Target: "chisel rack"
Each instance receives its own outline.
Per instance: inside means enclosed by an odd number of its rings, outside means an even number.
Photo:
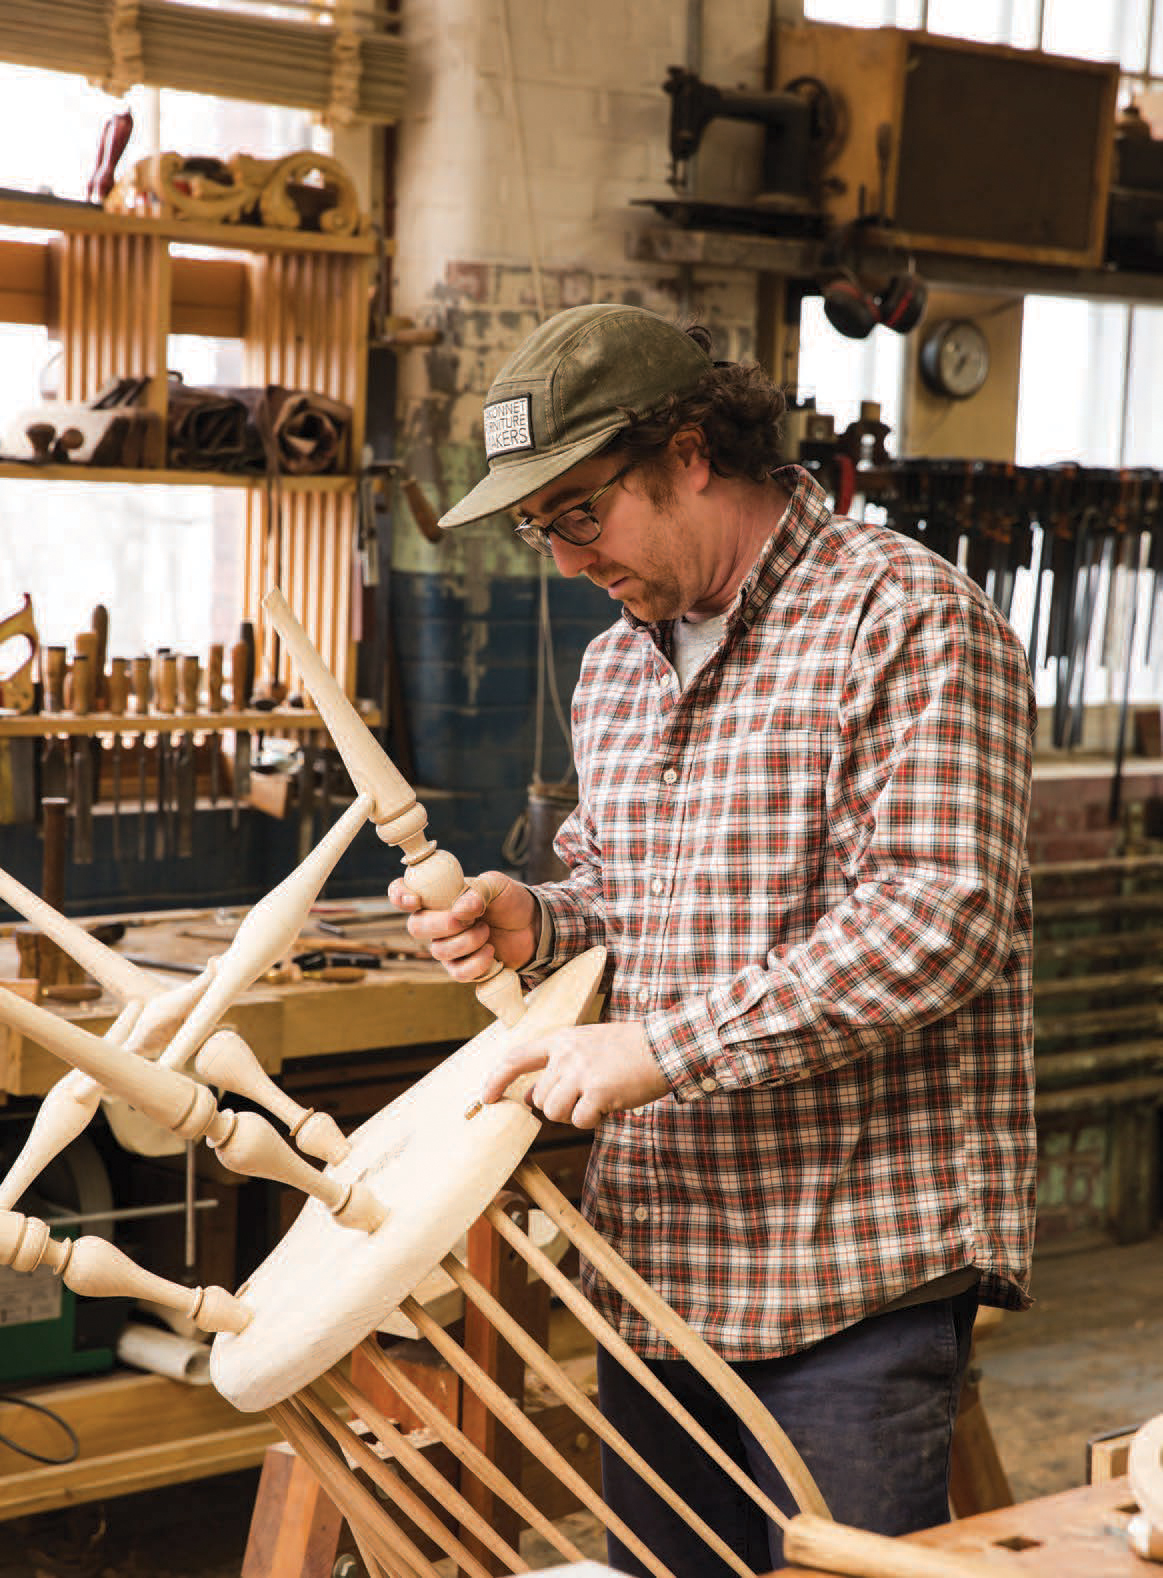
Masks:
[[[0,200],[0,226],[54,233],[48,242],[0,242],[0,321],[43,323],[62,338],[62,399],[88,401],[113,377],[147,378],[144,400],[159,436],[165,433],[167,406],[167,345],[172,332],[241,338],[246,383],[306,388],[351,407],[350,455],[358,458],[363,445],[369,295],[376,243],[371,235],[335,236],[236,224],[212,224],[106,213],[89,205],[30,200]],[[260,596],[276,581],[348,695],[354,694],[355,672],[350,576],[355,557],[357,485],[355,474],[270,478],[164,468],[164,446],[154,445],[141,468],[93,467],[64,463],[1,463],[0,477],[248,488],[242,598],[244,617],[254,622],[261,664],[271,681],[287,681],[286,662],[261,617]],[[180,244],[219,249],[220,257],[193,259],[180,254]]]

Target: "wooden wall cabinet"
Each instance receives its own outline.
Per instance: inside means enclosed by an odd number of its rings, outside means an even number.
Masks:
[[[352,466],[359,462],[365,427],[368,307],[375,242],[371,235],[340,237],[246,225],[211,224],[110,214],[84,205],[0,199],[0,226],[54,233],[48,245],[1,244],[9,289],[0,291],[0,317],[43,322],[61,337],[63,352],[61,399],[85,401],[116,375],[149,375],[148,405],[165,422],[170,332],[223,333],[236,325],[244,346],[244,383],[310,390],[342,401],[352,408]],[[0,464],[0,476],[247,488],[243,615],[254,623],[270,677],[288,681],[285,653],[274,663],[277,644],[263,622],[261,598],[276,581],[347,694],[355,693],[355,649],[350,618],[357,507],[357,476],[279,477],[272,487],[264,477],[167,470],[159,453],[153,469],[116,470],[77,466]],[[180,252],[182,247],[213,248],[223,259],[202,264]]]
[[[841,224],[874,215],[895,228],[881,237],[906,249],[1090,268],[1102,263],[1115,131],[1119,66],[951,38],[927,32],[808,23],[777,29],[775,64],[780,85],[805,76],[820,79],[839,102],[841,132],[823,176],[836,185],[824,197],[831,219]]]

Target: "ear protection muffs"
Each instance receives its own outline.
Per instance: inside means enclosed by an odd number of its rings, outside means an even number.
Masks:
[[[911,270],[891,279],[877,300],[878,322],[901,334],[907,334],[920,322],[927,304],[928,289],[921,277]]]
[[[867,287],[844,259],[853,235],[853,226],[847,226],[837,233],[824,253],[825,272],[820,286],[826,319],[843,337],[865,339],[878,324],[902,334],[910,332],[921,321],[927,302],[927,286],[911,268],[891,278],[882,291],[874,292]]]
[[[845,270],[822,287],[824,313],[829,323],[843,336],[854,339],[865,339],[881,320],[876,299],[865,290],[855,275],[850,270]]]

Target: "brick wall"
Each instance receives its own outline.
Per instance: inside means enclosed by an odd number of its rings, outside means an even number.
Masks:
[[[1044,761],[1036,764],[1028,843],[1031,864],[1108,858],[1122,852],[1127,839],[1158,838],[1163,828],[1163,762],[1132,759],[1125,763],[1120,785],[1117,819],[1111,820],[1112,771],[1109,762],[1089,763],[1084,759]]]

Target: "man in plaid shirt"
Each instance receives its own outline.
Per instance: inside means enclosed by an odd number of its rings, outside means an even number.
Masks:
[[[520,505],[519,534],[567,575],[585,574],[621,605],[621,617],[588,648],[572,706],[580,801],[557,838],[569,878],[531,890],[495,872],[492,902],[466,892],[448,912],[414,912],[408,923],[459,980],[477,979],[496,957],[531,977],[600,942],[612,963],[605,1020],[520,1045],[492,1077],[484,1099],[497,1100],[517,1073],[539,1070],[529,1098],[548,1118],[596,1130],[583,1207],[601,1233],[753,1387],[798,1448],[836,1518],[890,1535],[945,1521],[951,1432],[978,1300],[1016,1309],[1027,1303],[1034,1169],[1030,882],[1025,852],[1035,709],[1025,656],[1010,627],[975,585],[939,557],[890,531],[833,517],[811,476],[778,460],[782,395],[758,368],[712,363],[705,331],[684,332],[641,308],[599,304],[558,313],[508,360],[485,406],[489,474],[441,523],[449,527]],[[780,1563],[779,1534],[672,1429],[656,1405],[599,1350],[602,1408],[757,1571]],[[692,1370],[587,1267],[589,1296],[740,1461],[762,1457]],[[679,1578],[715,1572],[716,1561],[616,1458],[606,1457],[606,1496]],[[769,1465],[755,1460],[751,1472],[791,1508]],[[638,1573],[636,1559],[611,1540],[611,1564]],[[418,902],[397,882],[390,897],[413,912]]]

